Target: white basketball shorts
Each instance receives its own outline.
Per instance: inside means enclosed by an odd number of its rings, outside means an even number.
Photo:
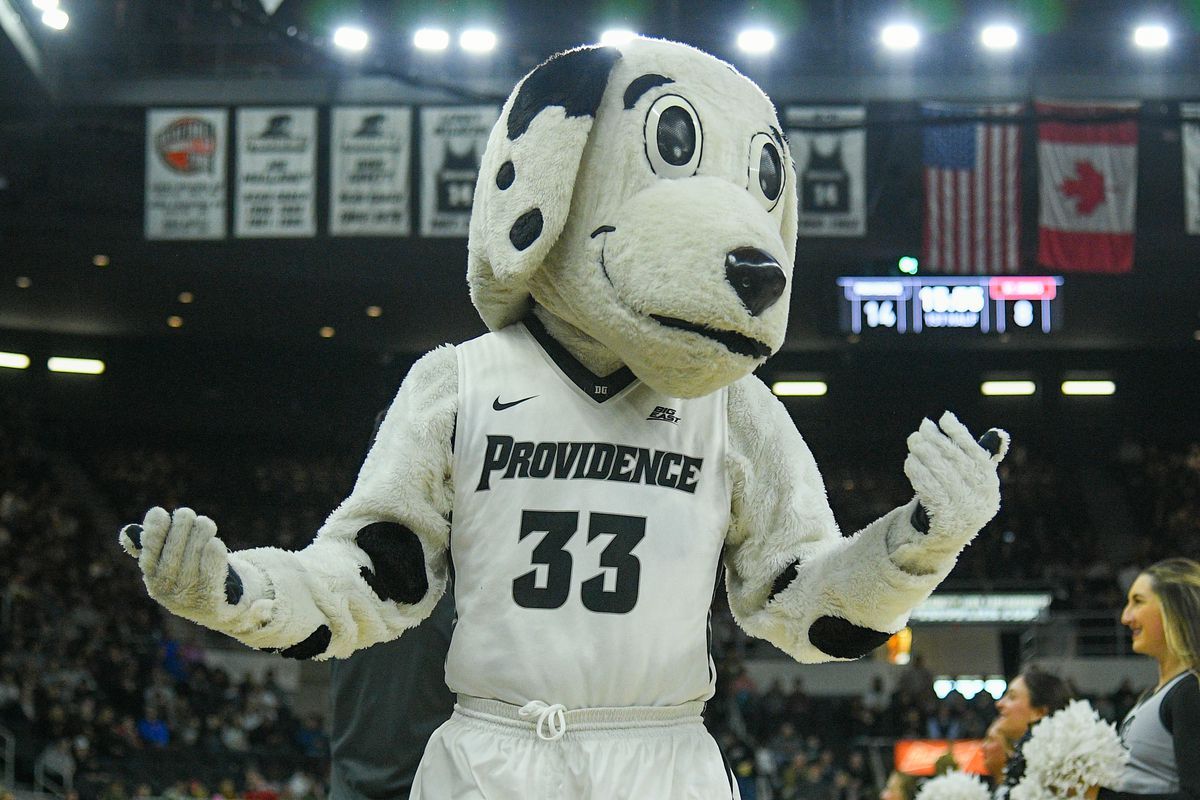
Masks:
[[[432,734],[416,774],[409,800],[732,800],[741,798],[715,741],[702,724],[700,702],[669,707],[599,708],[567,711],[563,706],[532,702],[523,707],[460,695],[451,718]]]

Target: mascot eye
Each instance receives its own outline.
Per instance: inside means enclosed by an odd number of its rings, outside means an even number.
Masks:
[[[702,132],[695,109],[683,98],[677,95],[666,95],[654,101],[647,115],[645,126],[645,141],[647,157],[655,174],[661,177],[674,178],[688,177],[694,174],[699,164],[702,147]]]
[[[782,195],[784,180],[783,160],[779,147],[767,133],[758,133],[752,139],[749,156],[749,190],[768,211],[773,210]]]

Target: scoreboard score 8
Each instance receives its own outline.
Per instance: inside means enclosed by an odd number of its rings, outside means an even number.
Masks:
[[[841,277],[836,280],[840,288],[839,315],[841,330],[856,334],[866,331],[888,331],[896,333],[920,333],[931,330],[973,330],[977,332],[1002,334],[1014,330],[1050,333],[1060,328],[1062,316],[1060,290],[1064,280],[1057,276],[953,276]]]

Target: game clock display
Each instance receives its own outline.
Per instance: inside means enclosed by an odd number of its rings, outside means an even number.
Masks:
[[[1026,331],[1048,334],[1062,328],[1061,291],[1063,279],[1057,276],[938,276],[838,277],[840,326],[843,331],[856,334],[875,331],[909,334],[946,330],[1001,334]]]

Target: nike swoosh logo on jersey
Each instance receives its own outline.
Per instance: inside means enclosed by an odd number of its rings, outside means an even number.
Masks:
[[[519,400],[506,403],[502,403],[498,395],[493,402],[493,409],[496,411],[502,411],[537,397],[537,395],[533,395]]]

